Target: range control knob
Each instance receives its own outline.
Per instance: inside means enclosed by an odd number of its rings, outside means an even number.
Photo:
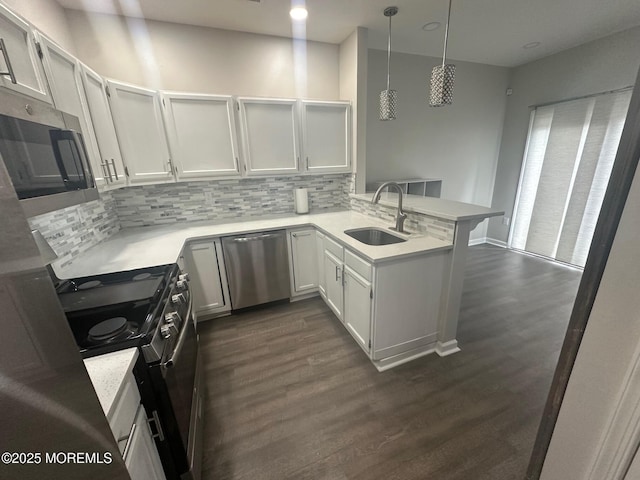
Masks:
[[[190,279],[189,274],[187,273],[183,273],[178,276],[178,280],[183,281],[189,281]]]
[[[175,326],[175,322],[179,320],[180,318],[177,312],[170,312],[165,315],[165,323],[170,326]]]
[[[165,339],[167,339],[171,337],[171,325],[165,324],[166,325],[162,325],[160,329],[161,336]]]
[[[187,281],[185,280],[178,280],[176,283],[177,288],[184,291],[185,290],[187,289]]]
[[[180,305],[186,303],[186,299],[184,295],[185,294],[180,293],[178,294],[176,294],[172,295],[171,300],[174,305]]]

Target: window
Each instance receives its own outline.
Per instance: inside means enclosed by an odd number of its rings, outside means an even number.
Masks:
[[[511,247],[552,258],[575,265],[584,266],[600,209],[618,147],[632,91],[622,91],[535,108],[532,114],[515,209],[513,226],[509,243]]]

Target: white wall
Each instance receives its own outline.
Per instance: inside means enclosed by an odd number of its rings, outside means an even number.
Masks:
[[[365,190],[366,174],[366,132],[367,92],[368,30],[359,26],[351,35],[340,44],[340,99],[351,101],[352,109],[352,145],[351,160],[356,177],[355,186],[355,191],[362,194]]]
[[[431,70],[440,60],[436,58],[407,54],[391,53],[391,88],[397,90],[399,99],[397,119],[392,121],[379,121],[379,92],[386,88],[386,51],[370,50],[368,76],[367,153],[367,182],[416,177],[442,178],[442,198],[487,206],[491,205],[493,184],[503,126],[509,70],[505,68],[465,62],[456,62],[456,75],[453,105],[438,108],[428,107],[429,78]],[[473,238],[484,237],[482,227],[475,230]]]
[[[549,102],[559,101],[579,96],[617,89],[633,84],[640,62],[640,26],[533,62],[514,69],[510,85],[513,89],[513,95],[509,97],[496,178],[492,206],[506,211],[505,216],[512,218],[512,214],[526,140],[531,109],[528,106]],[[503,225],[499,217],[489,221],[488,237],[506,242],[508,238],[509,228]]]
[[[153,88],[193,92],[280,97],[298,97],[335,100],[339,98],[339,46],[318,42],[298,43],[285,38],[154,21],[144,21],[109,15],[91,14],[68,10],[67,15],[72,34],[76,42],[78,57],[102,75],[124,81]]]
[[[2,0],[2,3],[8,7],[14,12],[27,19],[39,29],[72,54],[76,52],[65,14],[65,10],[54,0]]]

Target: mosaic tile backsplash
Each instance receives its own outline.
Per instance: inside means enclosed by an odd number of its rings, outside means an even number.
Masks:
[[[410,231],[427,233],[431,236],[447,242],[453,242],[455,231],[455,222],[426,215],[412,212],[407,212],[407,218],[404,224],[406,230]],[[369,201],[360,198],[350,197],[350,209],[360,213],[388,221],[391,225],[395,224],[396,212],[397,208],[378,204],[373,204]]]
[[[193,221],[234,218],[270,214],[294,213],[293,189],[298,188],[308,188],[310,210],[337,208],[349,208],[349,194],[354,187],[353,174],[329,174],[319,176],[268,177],[220,180],[207,182],[190,182],[130,187],[114,191],[113,194],[120,223],[123,228]]]
[[[55,264],[60,267],[68,265],[74,257],[109,237],[120,230],[120,226],[115,207],[115,200],[110,192],[103,192],[100,199],[30,218],[29,223],[32,229],[38,229],[59,257]]]

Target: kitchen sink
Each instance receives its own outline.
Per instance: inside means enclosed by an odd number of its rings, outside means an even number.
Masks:
[[[390,233],[383,229],[379,228],[370,227],[368,228],[362,228],[347,230],[344,231],[344,233],[359,241],[368,245],[386,245],[404,242],[406,241],[406,239]]]

